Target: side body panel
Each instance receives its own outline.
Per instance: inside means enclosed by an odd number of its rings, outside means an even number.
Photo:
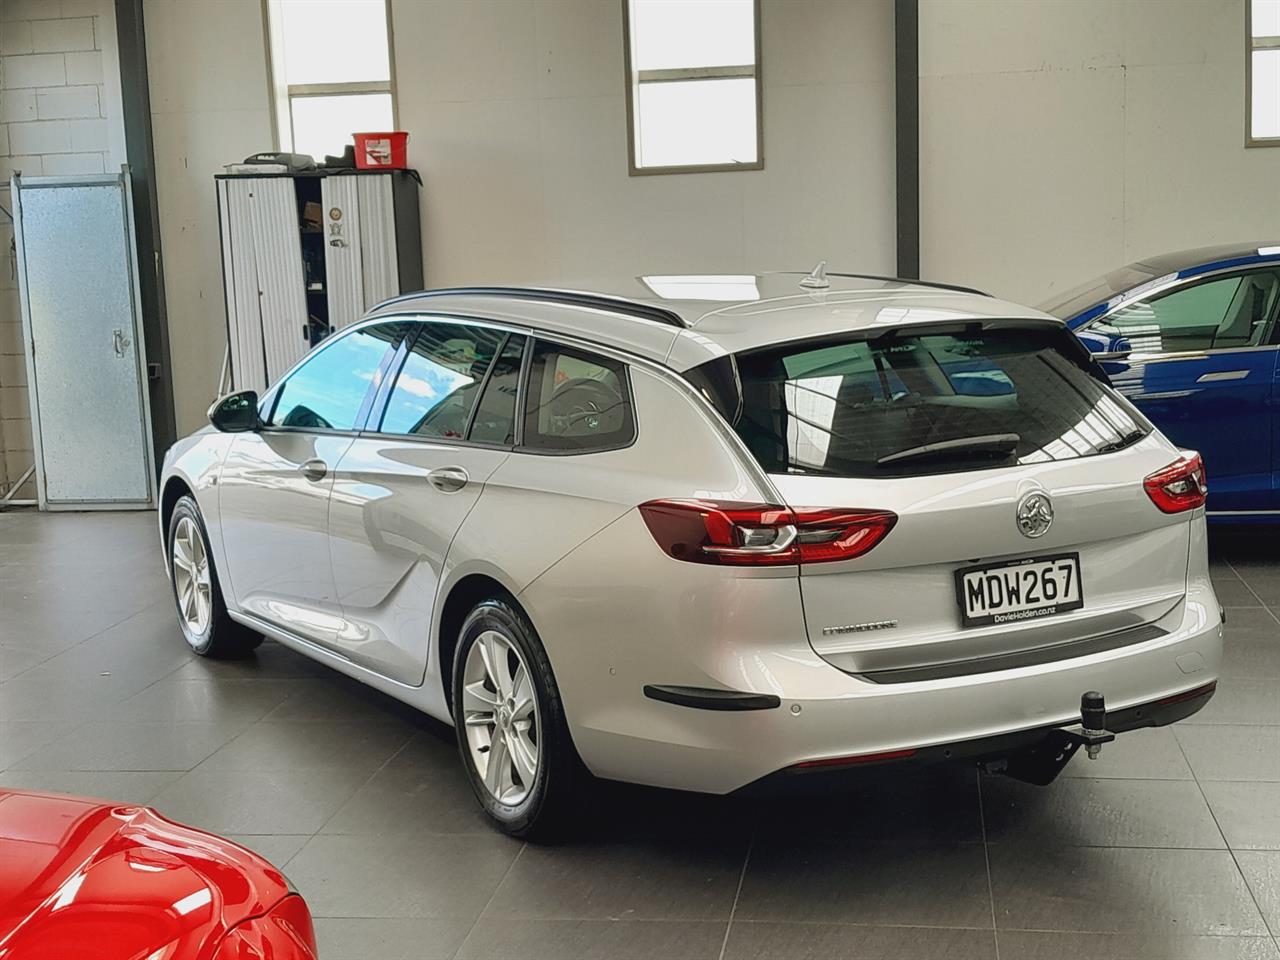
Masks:
[[[333,642],[342,624],[341,608],[337,600],[328,546],[328,511],[334,468],[353,441],[351,436],[271,430],[237,435],[226,457],[219,482],[220,519],[225,557],[224,583],[229,583],[239,610],[318,642]],[[317,479],[310,479],[303,465],[317,460],[327,465],[328,471]]]
[[[1209,511],[1272,510],[1279,508],[1274,480],[1276,415],[1274,390],[1277,367],[1277,347],[1261,347],[1161,357],[1135,354],[1127,359],[1103,361],[1103,367],[1117,389],[1131,400],[1177,446],[1200,451],[1210,480]]]
[[[329,547],[343,622],[333,642],[336,652],[395,681],[417,686],[423,682],[435,605],[445,558],[456,532],[477,502],[491,474],[510,456],[507,450],[431,442],[424,439],[369,435],[356,438],[335,469],[329,520]],[[428,477],[436,470],[464,470],[467,482],[457,490],[439,490]],[[506,552],[502,543],[490,545],[496,562]]]
[[[722,437],[709,408],[667,378],[642,366],[631,366],[631,384],[637,423],[637,441],[623,450],[565,456],[545,455],[516,451],[491,475],[477,506],[462,525],[446,560],[444,591],[469,574],[493,575],[524,603],[525,589],[546,571],[603,530],[630,515],[638,504],[663,497],[702,497],[756,502],[769,496],[757,477],[747,470]],[[581,644],[605,643],[607,638],[557,624],[553,630],[542,629],[537,609],[528,609],[555,669],[569,669]],[[609,577],[621,595],[635,579],[634,589],[644,589],[641,579],[633,576],[635,559],[628,551],[602,559],[600,574]],[[443,671],[437,656],[432,657],[428,682],[439,687]],[[662,554],[645,529],[640,550]],[[646,602],[657,608],[674,601],[650,593]],[[572,605],[593,602],[586,585]],[[793,570],[789,582],[798,613],[798,590]]]

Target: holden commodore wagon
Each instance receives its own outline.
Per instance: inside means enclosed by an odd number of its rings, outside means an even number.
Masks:
[[[172,447],[165,460],[160,523],[182,634],[198,655],[241,655],[267,636],[455,726],[462,762],[480,802],[501,829],[519,836],[555,828],[583,775],[719,794],[830,777],[834,772],[960,758],[1046,784],[1082,745],[1091,755],[1117,734],[1194,714],[1215,691],[1224,619],[1206,569],[1205,474],[1197,453],[1176,449],[1121,395],[1063,323],[1040,312],[957,288],[824,273],[806,276],[645,277],[601,294],[515,287],[439,290],[393,298],[322,344],[265,393],[237,392],[214,405],[209,426]]]

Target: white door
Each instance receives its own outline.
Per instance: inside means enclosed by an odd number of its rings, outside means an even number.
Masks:
[[[128,183],[122,174],[81,177],[13,178],[14,217],[36,457],[38,495],[42,509],[143,508],[152,505],[154,477],[141,325],[137,307],[135,256]]]

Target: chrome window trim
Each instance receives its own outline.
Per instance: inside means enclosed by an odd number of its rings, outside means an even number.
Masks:
[[[1130,297],[1122,293],[1106,311],[1078,328],[1079,332],[1089,331],[1119,311],[1175,291],[1179,288],[1234,274],[1245,275],[1250,273],[1267,271],[1280,274],[1280,260],[1226,267],[1189,277],[1176,277],[1157,286],[1136,288],[1142,292]],[[1128,354],[1128,359],[1139,359],[1145,362],[1222,355],[1239,352],[1280,349],[1280,345],[1272,343],[1252,346],[1215,348],[1177,352],[1141,354],[1135,351]],[[1271,337],[1274,338],[1280,319],[1280,314],[1272,323]],[[1103,359],[1103,355],[1095,355],[1095,359]]]

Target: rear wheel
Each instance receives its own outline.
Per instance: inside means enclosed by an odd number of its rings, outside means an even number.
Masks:
[[[551,838],[560,832],[572,805],[575,784],[580,782],[580,764],[570,738],[554,676],[537,633],[521,609],[502,599],[489,599],[475,606],[462,625],[453,665],[453,711],[462,760],[478,800],[500,829],[517,837]]]
[[[208,544],[207,532],[195,501],[189,495],[179,499],[170,518],[168,537],[168,554],[172,586],[179,621],[184,637],[194,652],[202,656],[221,657],[242,657],[262,643],[262,636],[231,619],[227,611]]]

